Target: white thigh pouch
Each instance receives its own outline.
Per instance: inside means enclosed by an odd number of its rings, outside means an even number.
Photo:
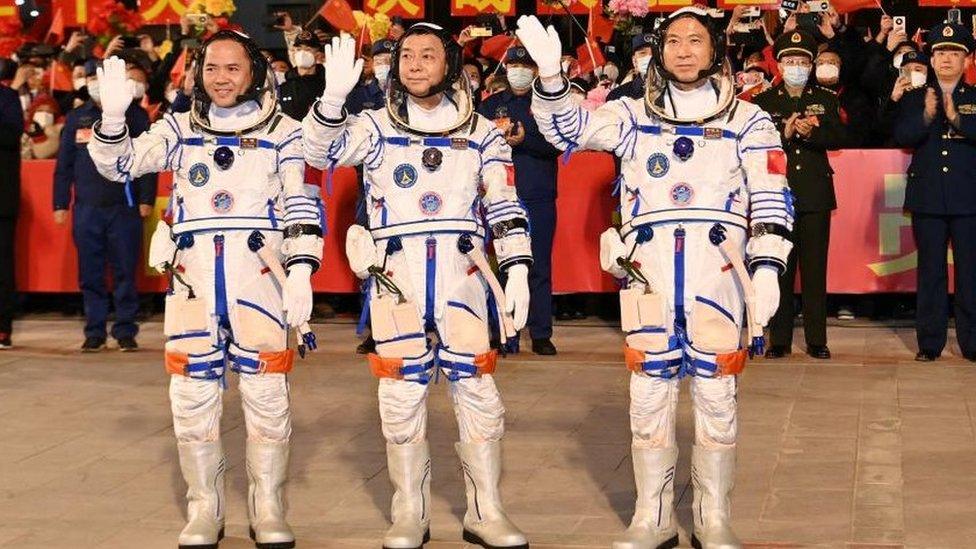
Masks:
[[[689,336],[694,347],[702,351],[714,353],[729,353],[739,349],[741,340],[741,329],[732,312],[716,300],[701,296],[696,296],[689,320]]]
[[[453,350],[470,353],[483,353],[489,348],[489,339],[487,322],[476,315],[470,307],[460,302],[448,301],[445,311],[445,319],[444,323],[446,334],[445,343]]]
[[[382,430],[387,442],[391,444],[411,444],[420,442],[426,439],[427,415],[426,401],[428,386],[424,384],[414,383],[408,381],[386,378],[379,379],[378,396]]]
[[[371,333],[376,343],[376,353],[368,355],[368,360],[371,371],[376,377],[427,383],[434,360],[433,351],[429,346],[416,306],[410,300],[397,304],[395,296],[374,294],[370,300]]]
[[[201,297],[189,298],[187,293],[174,293],[166,297],[164,320],[164,333],[167,338],[165,345],[165,368],[168,373],[197,379],[212,380],[220,378],[224,372],[224,350],[217,343],[217,337],[211,324],[210,307],[206,300]]]
[[[675,433],[676,410],[680,386],[679,379],[665,379],[632,373],[630,381],[630,417],[633,445],[646,448],[667,448],[676,446]]]
[[[713,448],[735,444],[737,435],[737,405],[736,400],[737,376],[725,376],[714,378],[704,378],[696,376],[691,379],[691,391],[694,407],[696,443],[700,445]]]
[[[289,389],[286,375],[278,372],[256,375],[240,375],[239,386],[248,440],[259,442],[285,442],[289,440],[291,429],[289,405]]]
[[[621,324],[622,330],[628,334],[626,340],[629,347],[645,351],[660,352],[668,349],[668,335],[665,323],[665,308],[666,304],[661,293],[646,293],[642,287],[626,288],[619,292],[620,296]]]
[[[459,430],[460,441],[477,443],[499,441],[504,433],[504,418],[505,410],[492,375],[480,375],[482,376],[460,379],[450,384],[450,390]]]
[[[169,393],[173,418],[174,432],[179,442],[210,442],[218,440],[220,436],[220,420],[222,413],[222,389],[219,381],[195,379],[180,375],[171,375]]]

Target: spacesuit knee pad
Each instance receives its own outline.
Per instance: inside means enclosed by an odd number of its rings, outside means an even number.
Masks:
[[[679,390],[678,380],[659,379],[642,375],[632,375],[630,382],[630,417],[633,445],[648,448],[661,448],[675,446],[675,413]]]
[[[272,312],[258,304],[249,301],[238,299],[231,315],[234,338],[235,342],[243,348],[259,351],[279,351],[287,347],[287,334],[284,320],[274,317]]]
[[[450,348],[473,353],[481,353],[489,348],[489,339],[487,323],[476,315],[471,308],[459,302],[448,301],[445,310],[445,319],[444,323],[446,335],[445,342]]]
[[[229,343],[227,357],[232,370],[240,374],[287,374],[292,370],[294,362],[294,350],[292,349],[258,351],[245,348],[235,343]]]
[[[711,447],[731,445],[735,443],[737,434],[737,410],[736,395],[737,379],[733,377],[723,377],[712,379],[706,379],[697,377],[692,379],[691,388],[696,428],[696,440],[698,444]]]
[[[283,442],[289,439],[291,432],[288,378],[283,374],[265,374],[263,375],[243,375],[240,379],[239,386],[248,439],[259,442]]]
[[[378,394],[379,408],[383,433],[386,440],[392,444],[410,444],[423,441],[426,437],[426,425],[427,415],[426,402],[427,386],[402,380],[385,378],[379,380]]]
[[[487,375],[479,377],[461,379],[451,385],[451,393],[459,429],[460,441],[465,442],[490,442],[500,440],[504,433],[504,419],[505,409],[492,376]]]
[[[199,297],[191,299],[185,294],[178,293],[167,296],[164,320],[164,334],[168,337],[165,346],[165,359],[164,363],[167,373],[199,379],[210,380],[218,379],[223,376],[225,355],[222,348],[214,346],[214,338],[209,327],[208,309],[205,301]]]
[[[183,376],[175,375],[170,378],[169,393],[173,418],[174,432],[179,442],[211,442],[219,439],[222,409],[221,384],[215,381],[195,379]]]

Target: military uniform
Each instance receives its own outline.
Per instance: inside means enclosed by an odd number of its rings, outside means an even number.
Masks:
[[[912,215],[912,227],[918,251],[918,279],[916,332],[920,352],[916,358],[924,361],[936,359],[945,347],[947,336],[948,304],[947,288],[948,282],[947,250],[952,241],[955,270],[955,312],[957,337],[963,356],[976,361],[976,247],[972,246],[976,238],[976,98],[976,89],[960,79],[952,91],[953,102],[959,114],[956,124],[949,123],[943,107],[943,91],[937,82],[930,87],[936,92],[939,107],[932,121],[926,125],[923,114],[927,87],[906,92],[899,102],[893,137],[899,146],[914,148],[914,153],[908,171],[905,207]],[[959,25],[939,24],[929,32],[931,49],[950,48],[972,51],[973,41],[967,30]]]
[[[815,78],[811,73],[806,87],[798,97],[791,96],[782,82],[755,97],[755,103],[770,115],[783,136],[783,146],[788,158],[788,183],[794,195],[795,222],[792,234],[794,245],[786,270],[780,280],[781,293],[780,306],[770,323],[771,357],[777,357],[777,353],[788,353],[792,343],[794,315],[793,292],[795,275],[798,263],[802,274],[803,319],[806,343],[811,354],[823,358],[830,358],[826,346],[826,271],[830,226],[830,213],[836,206],[831,169],[826,152],[840,146],[844,138],[844,128],[840,118],[838,97],[835,92],[814,84]],[[775,46],[777,60],[784,55],[806,54],[813,60],[816,49],[816,41],[805,32],[795,31],[779,37]],[[784,135],[785,123],[795,113],[803,116],[816,116],[819,124],[806,138],[795,132],[791,139]]]
[[[279,103],[283,112],[292,118],[299,121],[303,119],[309,111],[312,105],[323,93],[325,84],[324,68],[319,64],[314,64],[314,73],[307,75],[299,75],[297,69],[289,70],[286,75],[286,79],[279,87]],[[308,46],[318,50],[323,46],[314,33],[307,31],[303,31],[296,37],[293,47]]]
[[[644,86],[644,82],[646,75],[637,73],[631,81],[620,85],[611,90],[607,96],[606,101],[611,101],[625,97],[639,99],[644,96],[645,91]],[[632,51],[636,52],[641,49],[646,48],[650,48],[652,44],[652,35],[649,33],[637,34],[632,40]],[[617,166],[617,171],[619,174],[619,159],[616,160]]]

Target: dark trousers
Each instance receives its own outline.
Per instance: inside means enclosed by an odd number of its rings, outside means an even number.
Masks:
[[[533,257],[533,264],[528,273],[528,281],[530,293],[530,305],[527,322],[527,326],[532,339],[543,339],[552,337],[552,249],[556,223],[556,208],[554,199],[532,200],[524,201],[531,228],[531,245]]]
[[[123,205],[109,206],[98,206],[76,205],[73,211],[73,234],[79,260],[79,283],[83,297],[86,320],[84,332],[86,337],[106,337],[106,324],[109,311],[109,297],[106,282],[107,267],[111,266],[113,281],[113,297],[115,308],[115,320],[110,334],[115,338],[134,337],[138,332],[136,321],[139,303],[135,277],[142,248],[142,222],[137,209]]]
[[[939,353],[944,349],[947,337],[948,311],[948,244],[952,241],[955,275],[955,294],[954,307],[957,337],[962,353],[967,356],[976,353],[976,326],[973,319],[976,311],[976,246],[976,216],[952,216],[912,214],[912,228],[918,252],[918,266],[916,331],[919,349]]]
[[[12,334],[12,324],[15,307],[15,285],[14,250],[16,218],[10,217],[0,218],[0,333]]]
[[[770,345],[791,347],[793,338],[793,328],[795,313],[793,288],[798,265],[801,275],[802,310],[806,345],[826,345],[826,273],[830,228],[830,211],[824,212],[797,212],[792,235],[794,246],[789,257],[786,271],[780,279],[780,299],[779,308],[769,323],[770,337]]]

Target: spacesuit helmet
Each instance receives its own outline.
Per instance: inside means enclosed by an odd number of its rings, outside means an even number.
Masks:
[[[730,65],[725,55],[726,45],[726,36],[724,30],[706,9],[696,6],[691,6],[675,11],[663,20],[653,31],[651,43],[652,50],[651,65],[645,77],[645,101],[647,108],[655,114],[672,122],[683,123],[701,122],[713,118],[726,110],[735,96],[734,82]],[[665,49],[669,30],[677,21],[690,18],[700,23],[706,30],[710,38],[711,53],[705,67],[700,67],[695,76],[680,78],[665,66]],[[685,118],[667,108],[668,83],[681,83],[690,84],[704,79],[711,83],[718,97],[717,111],[705,117]]]
[[[427,135],[440,135],[454,132],[470,121],[474,113],[472,95],[468,80],[463,75],[461,47],[446,29],[431,23],[422,22],[412,25],[396,43],[391,54],[390,84],[387,90],[387,108],[393,122],[402,129],[415,133]],[[412,92],[401,78],[401,70],[410,70],[404,63],[417,62],[405,60],[405,45],[409,47],[410,38],[422,35],[434,36],[443,48],[445,59],[444,74],[441,80],[430,85],[427,90],[420,93]],[[452,124],[434,131],[423,131],[410,126],[407,112],[407,97],[422,99],[436,95],[441,93],[456,106],[459,116]]]

